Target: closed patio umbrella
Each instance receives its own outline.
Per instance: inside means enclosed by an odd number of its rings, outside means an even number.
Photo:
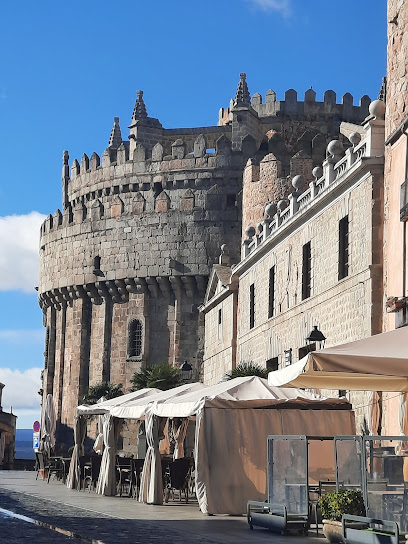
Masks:
[[[96,493],[108,496],[114,496],[116,492],[115,461],[116,455],[116,445],[120,429],[122,422],[108,413],[103,416],[104,420],[103,426],[104,448],[101,463],[100,471],[96,489]]]
[[[41,437],[39,446],[39,450],[45,453],[50,457],[51,451],[55,449],[55,441],[56,419],[54,404],[52,394],[47,394],[45,405],[42,416]]]
[[[80,469],[79,458],[84,455],[84,442],[86,434],[86,422],[84,418],[80,416],[76,416],[74,423],[74,449],[72,455],[66,484],[69,489],[73,489],[77,487],[80,483]]]
[[[146,439],[148,447],[143,468],[140,487],[139,502],[145,502],[151,504],[163,504],[163,487],[161,471],[162,471],[160,454],[159,449],[159,429],[158,418],[149,412],[146,416],[145,422],[146,434]]]

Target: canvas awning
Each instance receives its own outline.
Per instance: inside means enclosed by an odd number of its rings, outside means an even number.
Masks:
[[[246,409],[267,408],[273,405],[292,403],[300,408],[302,404],[309,408],[318,407],[329,404],[344,404],[344,400],[334,399],[317,399],[313,394],[301,390],[270,386],[266,380],[255,376],[237,378],[185,394],[179,397],[173,397],[159,403],[153,402],[149,410],[159,417],[189,417],[197,414],[204,408],[239,408]]]
[[[147,397],[132,399],[121,404],[111,408],[110,412],[114,417],[121,418],[128,418],[139,419],[144,417],[148,409],[152,404],[153,402],[160,404],[168,399],[172,399],[183,396],[189,392],[197,391],[208,388],[203,384],[198,382],[185,384],[165,391],[160,391],[154,395],[150,395]]]
[[[151,396],[161,392],[161,389],[151,388],[146,388],[107,400],[91,405],[81,405],[77,407],[77,415],[97,415],[109,413],[112,408],[126,403],[132,401],[140,400]]]
[[[408,391],[408,326],[396,330],[380,334],[361,340],[313,352],[297,362],[285,368],[269,373],[268,380],[269,385],[302,388],[337,389],[373,391],[390,391],[401,392]]]

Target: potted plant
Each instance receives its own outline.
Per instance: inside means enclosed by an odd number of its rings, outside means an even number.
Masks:
[[[318,506],[322,512],[323,526],[323,532],[325,536],[330,542],[337,543],[342,543],[342,526],[341,522],[343,513],[358,516],[365,516],[365,507],[362,492],[358,489],[341,489],[340,491],[328,493],[320,498],[318,502]]]

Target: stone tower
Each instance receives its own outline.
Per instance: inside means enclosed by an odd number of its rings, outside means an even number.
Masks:
[[[114,123],[108,146],[100,158],[96,153],[73,161],[70,169],[68,152],[64,150],[62,177],[62,209],[47,217],[41,228],[39,301],[43,311],[46,330],[45,368],[43,379],[44,394],[53,393],[59,423],[71,427],[77,406],[90,385],[102,381],[121,383],[127,391],[134,372],[144,366],[167,362],[177,366],[186,360],[193,366],[196,380],[200,378],[203,353],[203,326],[197,309],[203,300],[210,268],[217,261],[220,245],[228,244],[232,263],[239,261],[241,228],[259,214],[258,201],[264,203],[276,193],[284,197],[289,186],[286,176],[302,173],[306,183],[313,164],[321,162],[327,142],[337,136],[341,120],[361,122],[367,114],[368,96],[355,107],[351,95],[344,95],[342,104],[336,104],[335,92],[327,90],[323,103],[316,102],[314,90],[307,91],[304,102],[298,102],[295,90],[286,91],[285,101],[277,101],[274,91],[268,91],[264,105],[260,95],[250,97],[245,74],[241,74],[237,92],[228,109],[221,109],[217,126],[165,130],[158,119],[149,117],[141,90],[137,94],[128,140],[123,140],[118,117]],[[248,186],[268,177],[260,190],[244,192],[247,208],[242,222],[242,199],[243,175]]]

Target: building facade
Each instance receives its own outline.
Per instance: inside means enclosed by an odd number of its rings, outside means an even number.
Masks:
[[[346,94],[338,105],[334,91],[326,91],[323,102],[317,102],[313,89],[306,92],[304,102],[298,101],[295,90],[287,90],[284,101],[277,101],[274,91],[267,92],[265,105],[260,95],[250,96],[245,77],[242,73],[236,95],[227,109],[221,109],[218,126],[183,129],[164,129],[158,119],[148,117],[142,93],[138,93],[130,127],[129,141],[123,141],[118,118],[114,123],[108,147],[100,157],[95,153],[69,165],[68,151],[63,153],[62,192],[62,209],[48,216],[41,228],[39,300],[43,311],[46,330],[45,368],[43,376],[44,395],[53,394],[59,424],[72,426],[76,408],[89,386],[101,381],[120,383],[128,390],[133,373],[142,367],[164,362],[179,365],[186,360],[192,365],[196,379],[203,376],[204,327],[198,306],[202,303],[212,265],[217,262],[220,245],[227,244],[232,262],[238,263],[242,228],[242,182],[244,169],[249,157],[258,162],[271,153],[280,163],[281,184],[278,194],[284,199],[290,188],[289,177],[302,172],[308,182],[313,165],[322,163],[327,143],[337,134],[341,122],[359,123],[366,117],[369,100],[365,95],[355,107],[351,95]],[[250,214],[256,213],[259,203],[254,201]]]
[[[202,308],[206,326],[204,365],[205,382],[212,383],[218,381],[239,362],[250,362],[274,370],[295,362],[319,346],[309,346],[306,339],[315,326],[325,335],[327,347],[371,336],[382,331],[383,305],[382,269],[384,136],[384,103],[376,100],[370,108],[373,113],[362,126],[343,125],[340,130],[349,136],[349,147],[345,149],[339,139],[328,144],[328,157],[321,166],[313,169],[314,178],[304,191],[304,176],[298,175],[292,179],[292,192],[287,199],[275,200],[273,190],[264,199],[263,210],[253,217],[255,225],[247,225],[242,247],[243,251],[241,262],[232,268],[223,267],[224,280],[214,266],[213,283],[207,290],[205,303]],[[264,191],[273,186],[281,166],[274,156],[266,155],[255,171],[253,161],[249,159],[244,175],[243,202]],[[350,397],[354,404],[358,423],[363,426],[367,410],[358,410],[357,406],[367,406],[366,394],[352,393]],[[226,353],[230,352],[234,345],[236,357],[225,358]],[[330,393],[344,395],[343,391]]]
[[[384,331],[388,331],[408,324],[407,313],[407,267],[408,263],[407,246],[408,196],[408,81],[408,38],[406,30],[408,23],[408,4],[402,0],[387,0],[387,31],[388,37],[387,56],[385,150],[384,221],[384,299],[385,306],[384,319]],[[400,406],[408,403],[408,397],[392,394],[385,394],[382,408],[384,427],[388,434],[400,434],[403,430],[399,424],[398,413],[401,413]],[[405,435],[408,429],[404,429]]]
[[[16,429],[17,415],[3,411],[2,404],[2,395],[4,384],[0,383],[0,467],[6,469],[12,469],[14,464],[15,456],[15,445]]]

